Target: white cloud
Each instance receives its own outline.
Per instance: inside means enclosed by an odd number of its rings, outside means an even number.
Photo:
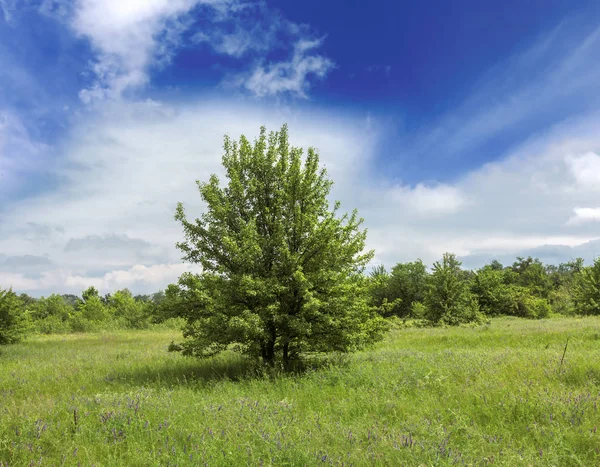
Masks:
[[[154,292],[163,288],[165,284],[176,282],[178,278],[182,273],[196,270],[188,265],[182,264],[157,264],[149,267],[142,265],[135,265],[127,269],[110,271],[101,277],[74,275],[67,271],[61,269],[43,272],[39,278],[32,278],[20,273],[0,272],[0,284],[11,287],[16,291],[31,291],[37,295],[55,293],[70,293],[79,294],[88,287],[94,286],[103,294],[125,288],[130,288],[137,292]]]
[[[132,267],[137,264],[146,275],[136,275],[135,290],[150,291],[167,285],[166,279],[158,285],[148,279],[151,272],[146,270],[156,264],[179,264],[181,255],[174,244],[182,239],[181,227],[172,219],[177,201],[184,201],[192,217],[202,210],[195,179],[205,180],[211,173],[221,173],[222,137],[226,132],[237,138],[241,133],[254,138],[262,123],[274,130],[286,121],[292,125],[292,141],[304,147],[313,145],[321,149],[324,161],[341,191],[364,167],[375,137],[375,132],[363,132],[363,119],[340,118],[334,122],[324,115],[307,115],[286,110],[240,108],[223,102],[205,103],[173,107],[150,102],[136,104],[114,103],[105,107],[101,115],[74,128],[68,144],[63,148],[64,158],[57,166],[57,175],[62,182],[56,191],[4,207],[3,218],[7,221],[0,225],[0,253],[9,252],[13,255],[46,255],[57,264],[56,275],[48,274],[35,282],[14,270],[0,269],[0,283],[47,293],[52,290],[71,290],[78,285],[102,283],[104,287],[120,288],[131,284]],[[125,274],[112,271],[130,271]]]
[[[568,220],[567,225],[576,225],[584,223],[593,222],[600,222],[600,207],[598,208],[574,208],[575,215]]]
[[[461,191],[455,187],[447,185],[427,186],[423,184],[418,184],[413,188],[406,186],[402,186],[392,189],[390,194],[393,200],[401,205],[405,209],[413,211],[418,214],[427,215],[451,214],[459,210],[464,207],[467,201]]]
[[[222,134],[255,136],[261,123],[274,130],[287,120],[294,145],[316,147],[320,150],[321,157],[335,183],[333,197],[341,200],[344,211],[357,207],[369,230],[368,245],[376,249],[376,262],[393,263],[421,258],[429,264],[447,250],[462,255],[506,254],[556,244],[556,258],[571,254],[563,246],[577,247],[600,236],[588,223],[565,224],[575,207],[597,202],[597,194],[586,185],[574,184],[569,162],[584,156],[600,142],[596,131],[600,118],[593,115],[577,123],[555,128],[498,162],[480,167],[451,184],[395,184],[373,171],[375,151],[381,136],[376,121],[367,127],[363,116],[343,116],[315,110],[305,112],[273,107],[247,107],[220,101],[170,106],[154,102],[111,104],[96,118],[81,122],[72,132],[57,173],[63,182],[56,191],[5,206],[0,231],[0,252],[6,255],[46,257],[57,266],[37,279],[0,266],[0,283],[23,290],[32,289],[41,292],[82,289],[89,285],[100,285],[103,290],[131,287],[136,291],[147,292],[161,288],[177,276],[181,256],[174,246],[182,237],[180,226],[172,219],[176,202],[182,200],[193,218],[203,210],[194,180],[206,180],[211,173],[221,174]]]
[[[555,122],[596,110],[600,103],[600,28],[588,30],[573,21],[565,21],[552,31],[538,39],[527,49],[518,51],[509,59],[501,61],[479,78],[479,84],[469,90],[468,97],[436,120],[403,135],[406,141],[404,151],[407,155],[445,162],[452,158],[464,157],[488,141],[506,135],[517,144],[531,135],[514,134],[531,124],[557,117]],[[486,155],[486,160],[492,157],[494,153]]]
[[[324,78],[334,66],[333,62],[324,56],[309,53],[322,44],[322,39],[318,40],[300,40],[296,45],[291,59],[286,62],[278,62],[258,65],[249,75],[238,76],[230,84],[240,85],[258,97],[262,97],[288,93],[301,98],[307,98],[307,92],[310,86],[309,77]]]
[[[243,79],[238,75],[237,80],[241,86],[260,97],[282,93],[291,93],[304,97],[309,86],[308,76],[323,78],[334,64],[329,60],[311,51],[322,43],[313,39],[308,27],[296,24],[285,19],[275,10],[268,10],[264,3],[245,3],[239,0],[78,0],[70,10],[63,3],[47,0],[43,5],[43,11],[60,11],[54,15],[67,21],[76,34],[89,40],[97,56],[89,65],[95,79],[91,85],[80,92],[80,99],[87,104],[121,97],[124,93],[142,88],[149,83],[152,69],[169,62],[172,56],[183,43],[182,35],[195,21],[194,15],[201,15],[207,24],[192,36],[192,43],[208,43],[218,53],[240,58],[250,52],[258,53],[262,62],[266,54],[273,49],[286,48],[288,43],[295,43],[294,52],[290,61],[278,62],[257,66]],[[256,10],[260,19],[249,20],[245,12],[248,8]],[[278,34],[283,34],[287,40],[278,40]]]
[[[147,83],[149,67],[158,61],[167,59],[179,40],[178,34],[164,35],[165,31],[183,31],[182,17],[199,3],[214,3],[208,0],[77,0],[71,20],[71,26],[77,34],[88,38],[99,55],[92,68],[97,80],[92,87],[81,92],[81,99],[87,103],[108,97],[117,97],[127,90],[137,88]]]
[[[566,164],[574,178],[578,188],[579,187],[585,189],[596,191],[600,191],[600,156],[592,151],[581,155],[570,155],[565,158]]]

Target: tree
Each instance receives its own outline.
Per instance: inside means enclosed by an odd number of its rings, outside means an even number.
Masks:
[[[0,345],[16,343],[20,341],[26,334],[28,330],[28,321],[24,305],[19,296],[10,289],[6,290],[0,289]]]
[[[180,280],[181,296],[193,300],[194,306],[181,307],[188,317],[183,342],[178,348],[186,354],[204,357],[214,355],[230,347],[272,365],[280,357],[285,365],[306,351],[352,351],[381,336],[384,320],[367,304],[367,278],[362,274],[373,253],[364,252],[366,233],[356,211],[338,217],[339,202],[331,210],[327,199],[332,183],[324,169],[320,169],[317,150],[310,148],[305,159],[301,149],[289,146],[287,125],[267,135],[264,126],[253,145],[242,135],[238,144],[225,136],[223,163],[228,185],[222,188],[216,175],[212,175],[207,183],[198,182],[200,195],[208,208],[196,222],[187,221],[182,203],[178,204],[175,219],[182,223],[186,241],[177,244],[184,254],[184,260],[200,264],[204,271],[192,281],[188,275]]]
[[[99,325],[110,320],[111,316],[109,310],[103,302],[95,288],[91,287],[82,293],[83,300],[79,302],[77,309],[72,318],[71,323],[72,329],[77,332],[83,332],[98,329]]]
[[[517,257],[517,261],[513,264],[512,271],[516,274],[514,280],[515,284],[527,288],[535,296],[543,298],[548,298],[552,289],[552,283],[542,262],[538,259]]]
[[[74,310],[74,308],[68,304],[61,295],[53,294],[46,298],[42,297],[35,302],[26,307],[33,321],[34,327],[36,331],[45,334],[65,332],[69,332],[69,326],[68,322]]]
[[[149,323],[149,302],[142,300],[136,300],[128,289],[124,289],[113,293],[109,299],[109,308],[113,316],[121,323],[123,327],[137,329],[143,329],[148,327]]]
[[[500,270],[491,265],[486,265],[477,272],[471,284],[471,290],[477,299],[480,310],[487,316],[507,315],[528,318],[546,318],[550,313],[550,306],[546,299],[533,295],[527,287],[522,286],[511,283],[511,277],[514,273],[510,270]]]
[[[474,279],[471,284],[471,291],[477,298],[480,309],[485,315],[489,316],[510,315],[512,311],[512,298],[509,285],[505,281],[505,274],[503,270],[495,265],[489,264],[478,270]]]
[[[585,267],[577,277],[574,289],[574,299],[575,309],[578,314],[589,315],[600,315],[600,258],[596,258],[592,266]]]
[[[389,286],[390,294],[389,301],[399,300],[398,305],[394,311],[398,316],[403,317],[411,316],[414,303],[423,303],[427,287],[428,274],[426,267],[420,259],[416,261],[405,263],[399,263],[393,267],[390,275]]]
[[[439,324],[456,325],[471,322],[478,322],[482,319],[475,297],[470,293],[468,285],[465,281],[460,267],[461,263],[454,254],[445,253],[441,262],[435,262],[430,276],[428,290],[425,297],[425,317],[431,324]]]
[[[82,292],[82,298],[84,302],[88,302],[90,299],[95,298],[100,298],[99,293],[99,292],[95,287],[91,286],[86,289],[86,290]]]
[[[378,265],[370,272],[368,280],[368,291],[370,298],[369,302],[372,306],[376,307],[383,316],[391,316],[397,314],[396,311],[402,301],[399,299],[392,299],[390,289],[390,276],[383,265]]]

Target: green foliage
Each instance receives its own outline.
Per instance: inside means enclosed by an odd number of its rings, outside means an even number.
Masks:
[[[477,272],[471,284],[471,291],[476,296],[480,309],[485,315],[490,316],[511,315],[514,310],[514,298],[510,287],[506,282],[506,272],[491,265],[486,265]]]
[[[109,309],[112,315],[120,325],[117,327],[128,329],[143,329],[148,327],[150,323],[150,310],[151,306],[149,302],[141,300],[135,300],[131,293],[127,288],[116,292],[110,296],[108,302]]]
[[[503,270],[486,265],[476,273],[471,285],[471,290],[477,299],[481,311],[488,316],[514,316],[537,319],[548,317],[552,311],[547,300],[536,295],[530,288],[515,284],[515,270]]]
[[[577,277],[574,288],[573,295],[576,313],[584,315],[600,315],[600,258],[596,258],[592,266],[585,267]]]
[[[476,299],[471,293],[460,267],[461,263],[454,254],[445,253],[441,262],[434,263],[433,271],[429,279],[428,289],[425,298],[425,319],[431,324],[455,325],[483,321]]]
[[[387,317],[397,315],[397,311],[402,301],[400,298],[392,298],[390,291],[390,277],[383,265],[381,265],[374,268],[370,274],[368,280],[368,286],[369,304],[376,309],[382,316]]]
[[[533,295],[528,288],[511,285],[509,286],[510,306],[509,312],[506,314],[524,318],[536,319],[548,317],[551,313],[551,307],[547,300]]]
[[[185,260],[200,264],[204,271],[193,284],[183,284],[180,297],[191,296],[196,306],[187,308],[188,320],[181,349],[187,354],[204,357],[214,355],[230,347],[271,364],[279,357],[286,363],[309,351],[351,351],[380,338],[383,322],[368,303],[367,281],[361,272],[374,254],[364,251],[366,232],[360,229],[362,221],[355,212],[338,216],[339,202],[331,210],[327,200],[332,183],[324,169],[320,169],[317,151],[310,147],[305,159],[301,149],[289,146],[287,126],[267,136],[264,127],[253,145],[243,135],[237,143],[225,137],[223,162],[228,186],[222,187],[214,174],[207,183],[198,183],[201,198],[207,205],[206,212],[194,222],[187,221],[182,204],[178,205],[175,218],[183,224],[186,242],[178,243]]]
[[[84,291],[84,301],[80,302],[71,320],[71,327],[74,332],[88,332],[98,330],[102,328],[102,324],[108,322],[111,318],[109,310],[104,304],[97,292],[86,294]]]
[[[400,299],[398,307],[394,310],[398,317],[409,317],[411,314],[413,302],[423,302],[426,294],[428,276],[426,267],[420,259],[416,261],[405,263],[399,263],[392,268],[389,281],[390,300]]]
[[[534,295],[543,298],[548,298],[552,289],[552,282],[543,264],[539,259],[530,257],[526,259],[519,257],[512,267],[512,271],[514,272],[513,283],[526,288]]]
[[[25,307],[19,296],[10,289],[6,290],[0,289],[0,345],[10,344],[18,342],[24,338],[29,329],[29,322]]]

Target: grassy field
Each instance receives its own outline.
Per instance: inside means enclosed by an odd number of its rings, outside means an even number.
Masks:
[[[532,321],[502,318],[480,328],[395,330],[377,347],[299,375],[257,376],[243,360],[230,354],[204,363],[166,352],[169,342],[179,337],[177,332],[124,332],[35,338],[25,343],[0,349],[0,466],[45,465],[147,466],[156,465],[345,465],[523,465],[592,466],[600,464],[600,318]],[[567,337],[569,342],[562,366],[561,361]]]

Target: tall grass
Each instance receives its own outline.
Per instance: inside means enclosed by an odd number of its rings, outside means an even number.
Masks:
[[[0,349],[0,465],[87,465],[118,466],[181,465],[390,465],[573,465],[600,466],[600,318],[573,319],[532,320],[500,319],[482,327],[446,329],[404,329],[391,332],[387,340],[373,349],[321,365],[300,374],[266,374],[233,353],[206,361],[197,361],[166,352],[169,343],[180,338],[176,330],[138,331],[39,337],[24,343]],[[562,363],[566,340],[570,341]]]

